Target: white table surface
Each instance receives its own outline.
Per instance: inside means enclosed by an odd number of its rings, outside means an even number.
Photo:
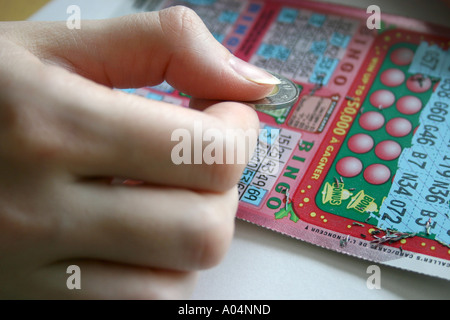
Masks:
[[[229,251],[222,262],[217,267],[201,272],[198,284],[192,299],[353,299],[450,299],[450,282],[436,278],[381,265],[381,289],[369,289],[366,284],[369,275],[366,270],[372,263],[317,247],[313,245],[287,237],[237,219],[235,235]],[[364,8],[371,4],[378,4],[382,11],[407,16],[450,26],[450,9],[442,1],[436,0],[383,1],[369,0],[328,0],[332,2],[353,5]],[[68,16],[66,10],[69,5],[75,4],[80,7],[82,19],[99,19],[117,14],[117,9],[130,0],[54,0],[30,18],[33,20],[65,20]]]

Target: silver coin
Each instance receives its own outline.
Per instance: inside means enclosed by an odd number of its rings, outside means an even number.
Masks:
[[[297,100],[299,96],[300,91],[297,85],[290,80],[282,76],[269,71],[268,72],[280,80],[280,84],[276,85],[271,93],[266,97],[257,101],[245,102],[253,107],[257,110],[273,110],[287,108],[292,106]]]

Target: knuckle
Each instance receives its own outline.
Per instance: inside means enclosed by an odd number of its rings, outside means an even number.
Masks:
[[[196,269],[204,269],[212,267],[216,265],[221,261],[227,250],[233,236],[234,230],[234,214],[235,206],[230,204],[222,205],[218,203],[214,204],[209,203],[197,206],[196,215],[196,224],[195,228],[191,229],[189,233],[186,237],[191,254],[191,258]]]
[[[58,127],[55,123],[55,117],[52,113],[52,106],[46,103],[41,103],[47,99],[46,93],[37,91],[37,89],[29,84],[25,78],[22,87],[28,88],[30,92],[34,92],[37,94],[32,98],[28,95],[21,95],[16,93],[24,90],[22,89],[18,90],[19,84],[15,83],[12,88],[11,93],[0,98],[0,149],[6,153],[2,156],[7,159],[25,161],[41,164],[48,161],[56,155],[63,153],[63,149],[62,138],[56,134]],[[41,84],[47,81],[45,72],[41,72]]]
[[[203,23],[200,17],[191,9],[187,7],[178,5],[160,11],[159,14],[161,27],[164,32],[171,37],[175,37],[177,39],[182,39],[185,41],[189,41],[191,37],[189,35],[194,34],[199,31]]]
[[[216,191],[224,191],[228,190],[237,184],[241,176],[244,169],[251,158],[256,144],[256,139],[245,134],[245,133],[237,131],[237,134],[227,134],[223,144],[223,160],[218,163],[215,162],[206,166],[207,176],[209,180],[207,182],[210,187]]]
[[[19,251],[23,253],[31,251],[35,248],[49,245],[59,239],[59,235],[62,228],[62,218],[57,215],[49,214],[36,209],[38,206],[35,201],[29,199],[32,197],[28,194],[13,200],[18,203],[12,204],[10,198],[0,198],[0,232],[6,241],[11,240],[11,244],[10,249]],[[22,245],[26,243],[30,244],[26,248]],[[14,239],[21,239],[21,241],[14,241]]]
[[[225,130],[223,124],[217,127],[222,128],[214,138],[214,142],[204,141],[203,161],[205,162],[202,168],[205,175],[207,186],[212,190],[222,192],[228,190],[237,184],[241,177],[242,173],[252,156],[257,143],[258,131],[252,124],[245,126],[225,125]]]
[[[228,190],[236,185],[240,178],[242,174],[245,164],[213,164],[208,166],[208,172],[207,176],[210,180],[206,182],[210,188],[215,191],[222,192]]]
[[[178,5],[179,6],[174,6],[167,9],[167,13],[169,17],[171,22],[178,22],[180,26],[185,27],[189,29],[191,29],[201,20],[194,10],[184,6]]]
[[[41,165],[47,163],[64,153],[63,147],[59,142],[57,137],[47,134],[52,128],[41,126],[39,123],[39,116],[33,120],[28,118],[33,115],[28,114],[18,115],[21,119],[14,125],[12,127],[9,133],[11,138],[6,142],[11,146],[7,149],[11,151],[10,156],[20,157],[21,160],[26,159],[26,161]]]

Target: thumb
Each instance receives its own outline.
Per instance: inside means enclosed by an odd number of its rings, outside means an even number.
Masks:
[[[185,7],[177,6],[160,11],[137,14],[112,19],[92,21],[82,21],[80,29],[69,29],[62,23],[42,24],[38,22],[29,25],[25,45],[44,60],[60,64],[94,81],[111,87],[124,88],[133,88],[156,85],[165,80],[175,88],[193,97],[205,99],[249,101],[260,99],[268,95],[279,81],[270,74],[234,56],[215,39],[195,12]],[[22,34],[19,39],[23,40]]]
[[[274,85],[279,84],[279,80],[267,72],[234,56],[214,38],[198,16],[191,10],[184,7],[176,7],[171,9],[160,11],[160,24],[165,27],[166,40],[172,54],[171,62],[169,63],[165,73],[165,80],[178,89],[196,98],[224,100],[228,99],[247,101],[256,100],[267,96],[273,89]],[[177,19],[171,15],[181,15],[178,21],[183,21],[177,26]]]

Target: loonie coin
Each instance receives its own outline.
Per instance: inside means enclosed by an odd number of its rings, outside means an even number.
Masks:
[[[266,97],[257,101],[245,102],[243,103],[249,104],[257,110],[270,110],[281,109],[285,108],[290,107],[297,101],[300,92],[297,85],[288,79],[272,72],[268,71],[271,74],[280,80],[280,84],[276,85],[273,91]]]

